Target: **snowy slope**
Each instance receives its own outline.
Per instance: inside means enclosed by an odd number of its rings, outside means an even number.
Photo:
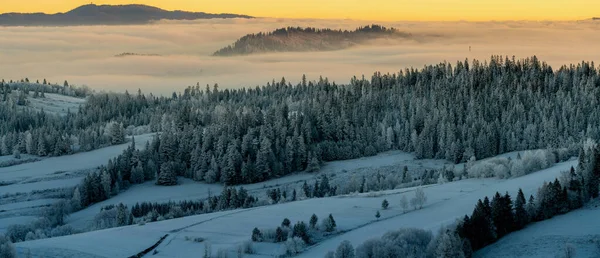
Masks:
[[[46,158],[40,161],[13,166],[0,168],[0,180],[9,181],[31,181],[35,179],[39,181],[59,175],[71,172],[95,168],[101,165],[105,165],[109,159],[116,157],[131,144],[129,143],[124,144],[111,146],[91,151],[56,157]],[[152,139],[153,134],[140,135],[135,137],[136,141],[136,146],[139,148],[144,147],[146,142]],[[1,186],[0,188],[0,193],[4,192]]]
[[[39,111],[44,110],[45,112],[62,115],[66,114],[70,109],[70,112],[77,112],[79,106],[85,103],[86,99],[61,95],[59,94],[45,93],[45,98],[36,98],[30,97],[26,99],[30,102],[27,106]],[[29,95],[34,95],[31,91]]]
[[[64,188],[70,188],[78,185],[86,174],[101,165],[105,165],[109,160],[121,154],[123,150],[130,146],[130,142],[125,144],[112,146],[88,152],[79,153],[72,155],[45,158],[38,161],[7,167],[0,168],[0,182],[9,182],[13,184],[0,186],[0,231],[9,225],[25,223],[40,215],[41,208],[57,201],[57,197]],[[152,139],[153,134],[136,136],[136,147],[141,148],[145,147],[146,142]],[[6,155],[2,160],[11,160]]]
[[[208,197],[209,193],[218,194],[222,191],[223,186],[219,184],[208,184],[201,182],[197,182],[187,179],[179,178],[179,185],[167,187],[161,186],[156,186],[153,182],[149,182],[139,185],[134,185],[125,192],[72,214],[66,222],[76,228],[85,229],[102,207],[112,204],[117,204],[122,203],[130,207],[136,203],[143,201],[154,202],[161,202],[204,199]],[[361,169],[384,167],[398,165],[411,167],[411,171],[416,168],[440,168],[447,162],[440,160],[416,160],[413,154],[397,151],[390,151],[374,156],[349,160],[328,162],[323,165],[319,173],[299,173],[254,184],[243,185],[243,187],[255,196],[263,197],[267,189],[274,187],[292,187],[299,188],[302,183],[306,180],[310,181],[322,174],[335,175],[339,176],[343,172],[349,172],[350,175],[354,172],[365,172]]]
[[[138,226],[111,229],[64,237],[26,242],[16,244],[21,253],[30,249],[35,258],[37,254],[49,258],[48,249],[66,249],[72,252],[68,257],[74,257],[86,254],[102,257],[125,257],[136,253],[152,245],[166,233],[170,236],[156,249],[160,252],[154,257],[187,257],[201,255],[204,249],[204,244],[186,241],[185,237],[203,237],[211,244],[213,253],[222,248],[233,250],[241,243],[249,239],[251,231],[254,227],[266,229],[277,227],[286,216],[294,223],[300,220],[307,221],[314,212],[319,218],[325,218],[330,212],[335,218],[339,229],[348,232],[334,237],[308,249],[301,257],[320,257],[329,250],[334,250],[341,241],[350,240],[355,246],[370,238],[380,236],[390,230],[405,227],[418,227],[433,230],[443,224],[450,223],[472,211],[477,199],[494,194],[497,190],[501,192],[509,191],[513,196],[521,186],[526,194],[531,194],[545,181],[553,180],[563,171],[575,165],[577,161],[569,161],[558,164],[551,168],[522,177],[508,180],[488,179],[472,179],[438,185],[423,188],[428,197],[428,203],[422,210],[412,211],[405,214],[398,206],[402,195],[414,196],[413,189],[405,189],[385,191],[379,195],[369,194],[313,199],[262,207],[200,215]],[[259,250],[260,255],[266,256],[278,255],[281,251],[281,245],[273,244],[261,244]],[[390,201],[390,209],[382,211],[382,217],[378,222],[373,215],[379,208],[383,199]],[[98,248],[98,243],[102,243],[102,248]]]
[[[566,245],[568,244],[574,247],[576,251],[575,257],[588,258],[596,258],[600,257],[600,202],[597,201],[584,208],[540,222],[533,224],[522,230],[510,234],[501,239],[496,243],[481,250],[476,253],[475,258],[528,257],[543,258],[548,257],[556,257],[564,252]]]

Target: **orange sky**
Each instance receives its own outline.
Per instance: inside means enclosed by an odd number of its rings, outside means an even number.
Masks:
[[[93,2],[97,4],[121,4],[134,3],[151,5],[171,10],[178,9],[182,10],[212,12],[217,13],[225,12],[245,14],[254,16],[265,17],[307,18],[346,18],[364,20],[383,20],[387,21],[400,20],[544,20],[566,20],[585,19],[595,16],[600,16],[600,0],[372,0],[368,1],[360,0],[102,0]],[[90,1],[74,0],[1,0],[0,13],[9,12],[44,12],[48,13],[65,12],[77,6],[90,3]]]

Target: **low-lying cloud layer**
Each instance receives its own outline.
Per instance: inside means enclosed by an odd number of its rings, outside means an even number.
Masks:
[[[519,58],[535,55],[557,68],[562,64],[577,63],[583,60],[600,62],[600,21],[562,22],[490,22],[480,23],[458,22],[412,22],[378,23],[417,35],[428,35],[420,40],[396,42],[373,42],[369,45],[339,51],[300,53],[279,53],[234,57],[215,57],[209,56],[216,50],[233,42],[245,34],[271,30],[287,26],[306,26],[351,29],[374,22],[342,20],[241,19],[176,22],[166,21],[151,25],[139,26],[49,27],[0,27],[0,78],[41,80],[45,78],[52,82],[68,81],[73,84],[86,85],[98,90],[119,91],[135,91],[140,87],[143,91],[158,94],[167,94],[198,83],[202,85],[218,83],[221,88],[253,87],[284,76],[288,81],[297,82],[304,73],[311,80],[317,80],[321,75],[339,83],[347,83],[352,76],[369,76],[374,72],[393,73],[407,67],[420,67],[445,61],[454,62],[467,58],[488,59],[492,55],[507,55]],[[124,52],[144,54],[157,54],[161,56],[139,56],[113,57]]]

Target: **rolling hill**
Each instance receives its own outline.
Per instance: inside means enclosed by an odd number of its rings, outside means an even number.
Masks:
[[[172,20],[189,20],[202,19],[225,18],[253,18],[249,16],[233,14],[214,14],[201,12],[173,11],[169,11],[154,7],[145,5],[102,5],[88,4],[76,8],[65,13],[48,14],[42,13],[10,13],[0,14],[0,26],[66,26],[89,25],[117,25],[144,24],[163,19]]]
[[[371,40],[384,38],[391,39],[401,39],[412,38],[411,34],[399,31],[394,28],[388,28],[378,25],[372,25],[358,28],[352,31],[345,30],[341,30],[293,27],[281,28],[268,33],[249,34],[241,38],[231,45],[223,48],[215,52],[213,56],[225,56],[246,55],[259,53],[278,52],[328,51],[339,50],[366,43]]]

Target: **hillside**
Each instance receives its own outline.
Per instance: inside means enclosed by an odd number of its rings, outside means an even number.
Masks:
[[[507,236],[496,243],[485,248],[477,252],[474,257],[478,258],[523,257],[564,257],[565,250],[569,247],[574,251],[573,257],[600,257],[600,224],[597,222],[600,215],[600,209],[598,200],[589,204],[584,208],[544,221],[536,223],[520,231],[515,232]]]
[[[224,18],[253,18],[249,16],[233,14],[214,14],[201,12],[173,11],[169,11],[154,7],[145,5],[100,5],[91,4],[81,6],[65,13],[48,14],[42,13],[10,13],[0,14],[0,26],[64,26],[87,25],[115,25],[138,24],[145,24],[154,21],[163,19],[174,20],[190,20],[201,19]]]
[[[411,38],[411,34],[398,31],[394,28],[388,28],[377,25],[371,25],[358,28],[353,31],[325,29],[292,27],[281,28],[268,33],[249,34],[241,38],[231,45],[223,48],[215,52],[213,56],[227,56],[244,55],[271,52],[291,52],[314,51],[330,51],[343,49],[358,45],[363,44],[370,40],[385,38],[392,39],[396,39]]]
[[[166,240],[157,247],[156,257],[188,257],[194,254],[203,254],[206,247],[210,245],[213,255],[227,251],[232,258],[237,247],[250,238],[250,233],[254,227],[264,229],[277,227],[283,218],[288,218],[294,222],[308,219],[313,212],[320,218],[325,218],[330,212],[335,217],[340,231],[319,244],[306,249],[299,257],[320,257],[329,250],[334,250],[342,240],[348,240],[357,245],[366,239],[379,236],[388,230],[406,227],[417,227],[433,231],[442,225],[448,224],[470,212],[473,204],[484,195],[490,195],[497,191],[508,191],[513,195],[520,187],[528,194],[535,192],[536,188],[545,181],[550,181],[559,176],[561,171],[577,165],[577,161],[568,161],[526,176],[507,180],[489,179],[471,179],[430,186],[423,188],[428,197],[428,203],[420,210],[404,212],[399,204],[402,196],[413,196],[415,188],[399,189],[374,193],[310,199],[248,209],[225,211],[158,222],[97,231],[82,234],[17,243],[18,252],[24,254],[29,252],[35,257],[42,255],[46,257],[126,257],[134,254],[152,245],[161,237],[168,234]],[[281,255],[284,249],[283,244],[262,242],[254,244],[255,256],[270,257]],[[390,209],[382,212],[382,218],[377,220],[374,216],[384,198],[391,202]],[[197,243],[189,239],[203,238],[204,243]],[[104,243],[100,247],[97,243]]]

